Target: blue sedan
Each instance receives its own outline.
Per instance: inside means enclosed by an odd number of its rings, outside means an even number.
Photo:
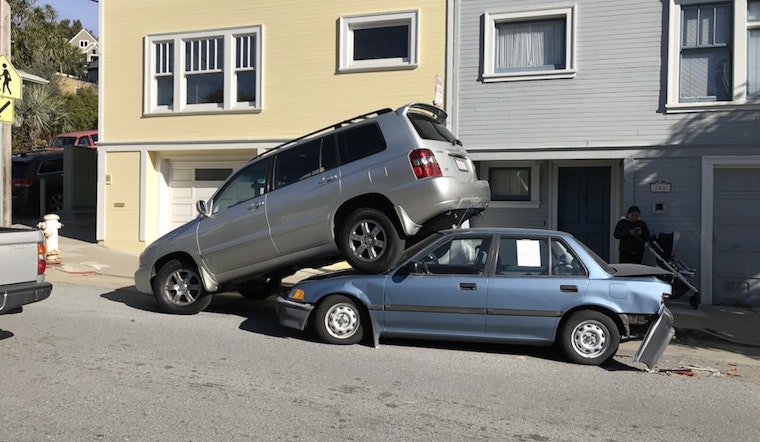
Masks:
[[[565,232],[534,229],[458,229],[437,233],[407,250],[397,266],[382,274],[365,274],[349,271],[302,280],[278,299],[277,308],[280,324],[300,330],[312,327],[324,342],[336,344],[354,344],[371,335],[378,346],[380,336],[543,345],[558,343],[570,361],[581,364],[598,365],[612,357],[623,339],[644,338],[635,359],[652,368],[674,334],[673,319],[663,301],[671,294],[670,273],[660,268],[634,264],[608,264],[573,236]]]

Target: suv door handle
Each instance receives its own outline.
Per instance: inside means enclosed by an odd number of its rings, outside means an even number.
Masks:
[[[320,184],[322,184],[335,181],[339,178],[338,177],[337,175],[329,175],[331,176],[327,176],[323,177],[320,181]]]

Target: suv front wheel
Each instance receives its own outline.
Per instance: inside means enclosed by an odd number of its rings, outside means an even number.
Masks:
[[[211,303],[212,296],[206,292],[197,269],[195,265],[185,263],[175,259],[168,262],[161,267],[153,281],[153,289],[157,300],[162,309],[168,313],[186,315],[199,313]]]
[[[404,250],[405,242],[400,236],[393,222],[382,212],[378,210],[365,208],[354,211],[347,218],[340,229],[339,246],[345,256],[346,260],[353,268],[362,272],[373,273],[381,272],[386,270],[396,263]]]

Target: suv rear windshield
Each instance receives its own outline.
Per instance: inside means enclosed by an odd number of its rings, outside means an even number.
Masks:
[[[22,178],[26,176],[30,166],[30,162],[20,161],[14,161],[12,165],[12,178]]]
[[[443,122],[439,121],[431,116],[422,113],[410,111],[407,115],[419,136],[424,139],[438,141],[443,141],[451,143],[454,143],[456,139],[452,133],[444,126]]]

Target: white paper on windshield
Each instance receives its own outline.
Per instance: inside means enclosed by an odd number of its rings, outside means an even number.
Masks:
[[[533,267],[541,267],[540,244],[538,240],[517,240],[517,256],[518,266]]]

